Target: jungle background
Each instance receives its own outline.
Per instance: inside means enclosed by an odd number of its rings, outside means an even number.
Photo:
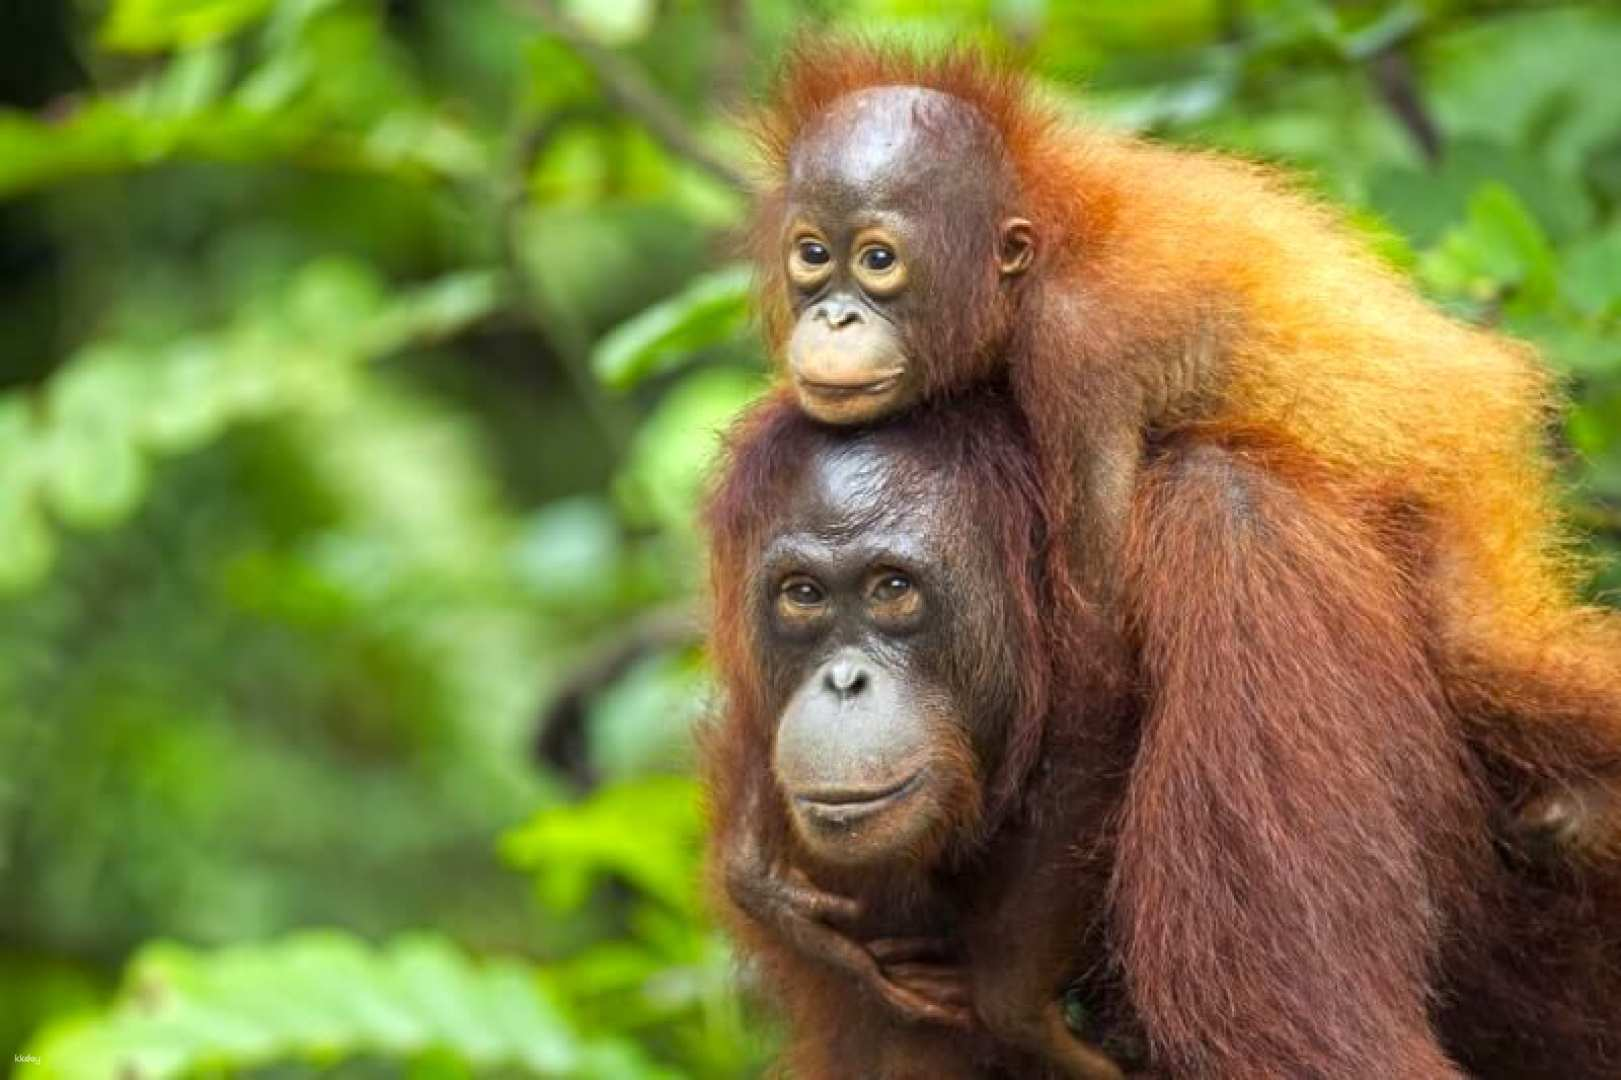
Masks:
[[[1538,342],[1566,381],[1573,405],[1557,433],[1575,516],[1600,554],[1595,596],[1621,586],[1621,14],[1614,3],[1246,0],[0,0],[0,1058],[26,1077],[138,1079],[186,1075],[729,1077],[758,1073],[772,1035],[737,1002],[729,954],[706,920],[695,880],[701,830],[686,733],[707,699],[695,614],[700,562],[693,507],[719,432],[766,378],[736,252],[749,154],[733,123],[796,30],[829,26],[920,43],[985,40],[1029,65],[1053,93],[1093,120],[1287,164],[1335,201],[1440,303]]]

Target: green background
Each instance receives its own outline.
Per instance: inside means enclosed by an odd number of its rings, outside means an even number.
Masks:
[[[770,1029],[737,1004],[728,953],[704,920],[694,877],[700,834],[686,730],[708,694],[693,623],[700,555],[692,508],[719,429],[765,382],[737,252],[748,154],[734,123],[796,28],[831,26],[922,44],[980,39],[1010,52],[1096,121],[1285,164],[1339,204],[1442,305],[1540,343],[1573,404],[1553,438],[1570,481],[1572,511],[1603,559],[1594,595],[1621,583],[1621,8],[1601,3],[1050,0],[801,2],[770,0],[0,0],[0,1053],[26,1076],[736,1076],[756,1072],[770,1051]]]

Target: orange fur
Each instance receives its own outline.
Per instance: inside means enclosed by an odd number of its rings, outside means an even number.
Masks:
[[[1398,503],[1415,507],[1434,525],[1432,583],[1446,688],[1470,717],[1493,717],[1482,737],[1513,760],[1530,756],[1521,744],[1568,738],[1571,775],[1621,765],[1621,617],[1577,600],[1586,568],[1560,517],[1544,430],[1558,399],[1551,378],[1529,346],[1452,319],[1427,303],[1328,209],[1300,193],[1278,172],[1228,157],[1172,148],[1066,121],[1019,76],[967,50],[929,58],[836,40],[802,45],[789,59],[770,106],[754,126],[770,178],[758,228],[761,304],[768,336],[779,355],[791,322],[777,251],[788,154],[795,141],[838,97],[867,87],[916,84],[971,103],[1000,133],[1022,186],[1017,211],[1033,221],[1042,251],[1000,354],[1048,469],[1063,473],[1085,458],[1088,419],[1117,411],[1101,381],[1122,368],[1137,370],[1150,432],[1161,435],[1210,427],[1251,431]],[[946,393],[995,374],[980,357],[922,356],[931,392]],[[1050,509],[1073,529],[1105,528],[1083,520],[1071,472],[1053,482]],[[1002,315],[977,313],[987,335]]]

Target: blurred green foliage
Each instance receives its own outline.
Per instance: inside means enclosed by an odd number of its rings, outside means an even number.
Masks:
[[[699,822],[686,732],[707,694],[690,615],[700,563],[692,509],[720,427],[765,384],[736,251],[744,151],[730,122],[796,28],[830,26],[931,44],[976,39],[1013,52],[1084,116],[1287,165],[1335,201],[1442,304],[1538,342],[1566,380],[1572,405],[1560,432],[1575,514],[1605,558],[1597,595],[1621,580],[1621,79],[1621,11],[1612,4],[1490,0],[952,0],[65,0],[0,4],[0,857],[0,1053],[26,1055],[22,1075],[75,1078],[234,1074],[748,1076],[768,1057],[770,1032],[737,1004],[729,958],[704,917],[696,877]]]

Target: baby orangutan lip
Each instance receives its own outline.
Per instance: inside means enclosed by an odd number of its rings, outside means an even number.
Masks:
[[[925,771],[920,769],[906,778],[892,785],[878,789],[836,788],[819,789],[795,794],[794,798],[801,808],[823,822],[833,824],[847,824],[868,816],[906,797],[920,784]]]
[[[799,388],[815,396],[834,398],[854,397],[883,394],[895,388],[899,383],[901,376],[898,372],[869,382],[845,384],[824,382],[801,378],[797,380]]]

